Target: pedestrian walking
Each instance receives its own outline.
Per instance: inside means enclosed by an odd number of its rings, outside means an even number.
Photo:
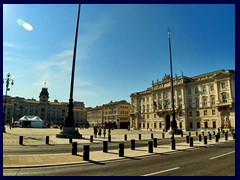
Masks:
[[[104,126],[103,133],[105,139],[106,133],[106,128]]]
[[[98,136],[101,137],[102,131],[102,129],[100,127],[98,131]]]

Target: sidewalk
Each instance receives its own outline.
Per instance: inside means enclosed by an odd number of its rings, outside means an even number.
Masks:
[[[71,153],[51,154],[17,155],[3,155],[3,168],[31,167],[50,166],[54,166],[70,164],[96,163],[102,163],[106,161],[126,159],[136,159],[140,157],[152,155],[170,153],[174,153],[180,151],[199,148],[205,146],[210,146],[216,144],[214,137],[212,140],[208,140],[207,145],[204,145],[203,139],[202,142],[194,141],[194,147],[190,147],[190,145],[185,142],[181,143],[176,142],[176,150],[171,150],[170,139],[169,140],[169,145],[158,145],[158,147],[153,149],[153,153],[148,153],[148,147],[140,147],[133,150],[129,148],[124,149],[124,157],[119,157],[118,153],[118,149],[114,150],[109,150],[106,154],[101,151],[91,151],[91,143],[90,146],[90,161],[83,161],[83,152],[80,152],[76,155],[72,155]],[[49,142],[64,144],[69,143],[69,140],[65,139],[60,139],[58,138],[54,139],[54,135],[51,135],[50,139],[53,139]],[[121,129],[119,132],[112,133],[114,141],[123,141],[123,134],[117,134],[122,133]],[[16,133],[12,135],[10,130],[8,134],[3,135],[9,140],[4,139],[4,145],[11,145],[8,143],[13,142],[10,137],[15,137]],[[89,140],[76,140],[78,141],[73,140],[73,142],[78,142],[79,146],[90,143]],[[138,132],[133,133],[129,131],[128,136],[138,139]],[[144,137],[150,139],[150,134],[153,132],[143,133]],[[161,133],[154,133],[154,138],[161,138]],[[223,143],[227,141],[222,136],[218,143]],[[228,136],[228,142],[233,140],[232,136]],[[98,138],[94,142],[105,140],[102,138]],[[170,138],[170,135],[165,134],[165,138]],[[40,140],[45,138],[39,135]],[[26,143],[31,143],[31,141],[26,141]],[[55,129],[54,132],[50,132],[55,134]],[[129,141],[132,138],[128,138]],[[36,143],[36,140],[33,142]],[[40,141],[39,140],[38,145]]]

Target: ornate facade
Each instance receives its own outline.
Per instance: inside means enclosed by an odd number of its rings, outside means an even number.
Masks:
[[[187,77],[183,75],[173,77],[174,100],[175,118],[179,129],[186,131],[205,129],[214,129],[218,128],[233,129],[235,128],[235,70],[219,70],[217,71],[192,77]],[[131,95],[131,101],[132,109],[130,114],[131,118],[131,128],[144,129],[169,130],[172,119],[171,90],[171,77],[166,75],[160,81],[152,82],[152,86],[145,91],[133,93]]]
[[[64,102],[59,102],[56,100],[53,102],[49,102],[49,96],[48,89],[43,87],[40,93],[39,97],[39,101],[38,101],[34,99],[28,99],[17,97],[9,97],[11,96],[6,97],[6,110],[5,119],[6,123],[12,123],[12,120],[16,121],[20,118],[25,115],[35,116],[39,116],[44,122],[46,124],[54,124],[61,125],[64,121],[67,115],[68,111],[68,106],[67,108],[68,103]],[[83,102],[74,102],[75,106],[74,107],[74,115],[75,125],[78,126],[87,125],[86,112]]]

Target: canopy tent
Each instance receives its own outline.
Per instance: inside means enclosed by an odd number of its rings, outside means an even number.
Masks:
[[[41,128],[43,127],[43,123],[41,119],[42,118],[40,118],[37,116],[29,116],[25,115],[19,119],[19,126],[22,127],[26,127],[37,128]]]

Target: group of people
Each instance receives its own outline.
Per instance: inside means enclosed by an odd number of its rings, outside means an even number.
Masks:
[[[101,136],[103,132],[104,139],[106,135],[106,128],[103,128],[103,129],[100,127],[93,126],[95,127],[93,127],[94,133],[94,137],[96,138],[98,137],[96,136],[101,137]]]

